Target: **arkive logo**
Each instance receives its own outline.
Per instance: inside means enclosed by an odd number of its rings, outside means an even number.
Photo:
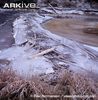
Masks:
[[[12,9],[14,9],[12,8],[17,9],[32,9],[37,7],[36,3],[24,3],[23,1],[19,3],[5,3],[3,7],[5,9],[9,9],[7,8]]]

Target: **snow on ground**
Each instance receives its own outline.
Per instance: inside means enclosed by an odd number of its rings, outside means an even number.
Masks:
[[[13,33],[15,38],[15,42],[16,46],[14,46],[8,49],[4,50],[0,53],[0,59],[7,59],[11,61],[11,66],[12,66],[14,70],[18,70],[16,71],[22,75],[29,76],[30,76],[34,74],[41,74],[46,73],[44,74],[52,73],[54,72],[53,67],[53,63],[49,59],[44,57],[45,56],[40,56],[35,58],[32,56],[41,51],[37,50],[33,49],[35,48],[27,49],[30,47],[27,45],[23,46],[19,46],[16,44],[20,44],[23,43],[29,39],[27,39],[28,33],[35,34],[33,33],[38,34],[42,36],[46,36],[36,45],[39,45],[43,47],[52,47],[56,46],[56,51],[60,53],[58,54],[61,54],[61,56],[65,56],[65,58],[67,58],[62,61],[55,61],[56,63],[60,65],[64,64],[70,66],[70,69],[75,71],[77,72],[86,71],[91,72],[98,73],[98,59],[97,57],[97,61],[91,58],[89,54],[85,50],[84,46],[83,45],[65,38],[54,34],[49,31],[42,28],[41,23],[51,18],[47,16],[43,17],[38,15],[39,14],[33,13],[35,14],[29,13],[21,15],[19,18],[18,18],[15,20],[14,25],[14,33]],[[29,30],[28,28],[29,26]]]
[[[15,40],[15,44],[19,45],[20,44],[24,43],[27,39],[26,38],[27,30],[26,29],[27,25],[25,25],[25,21],[23,20],[27,20],[22,16],[21,15],[19,19],[17,18],[13,24],[14,29],[14,33],[13,33]]]
[[[88,45],[84,45],[84,46],[92,49],[96,51],[98,51],[98,47],[96,47]]]
[[[52,10],[45,8],[41,8],[41,11],[45,11],[49,13],[54,13],[53,10]]]
[[[55,8],[55,11],[59,14],[76,14],[83,15],[85,13],[83,11],[77,10],[56,10]],[[44,8],[40,9],[43,11],[45,11],[49,13],[54,13],[54,11],[50,9]]]
[[[52,66],[51,68],[52,64],[50,63],[49,63],[47,59],[43,57],[41,57],[33,58],[33,54],[38,53],[34,50],[33,49],[28,52],[24,51],[26,50],[26,47],[13,47],[11,48],[10,48],[6,50],[4,50],[1,54],[3,55],[0,55],[0,59],[7,59],[11,61],[11,64],[12,68],[18,72],[18,74],[22,75],[26,77],[28,77],[36,74],[36,75],[40,74],[44,74],[45,72],[45,74],[52,73],[53,71]]]
[[[28,23],[27,25],[26,18],[27,17],[21,16],[19,17],[21,18],[17,18],[14,23],[13,25],[14,29],[14,33],[13,33],[15,40],[15,45],[17,46],[14,46],[5,50],[3,50],[0,54],[0,59],[7,59],[11,61],[11,64],[9,64],[13,67],[12,68],[18,72],[18,74],[22,75],[26,77],[37,74],[46,74],[54,72],[52,66],[53,66],[52,63],[49,62],[48,59],[44,58],[43,56],[41,57],[33,58],[34,53],[35,54],[39,52],[34,50],[35,49],[31,49],[28,51],[26,50],[30,48],[29,47],[28,45],[24,47],[19,47],[18,45],[23,43],[28,40],[26,39],[28,38],[26,38],[28,30],[27,29]]]
[[[62,14],[76,14],[83,15],[85,13],[83,11],[75,10],[70,10],[68,11],[63,11],[61,12],[59,11],[60,14],[64,13]]]
[[[80,70],[81,72],[81,69],[86,71],[91,72],[98,73],[98,62],[95,61],[91,59],[90,58],[89,54],[84,50],[84,46],[83,45],[78,43],[74,41],[72,41],[68,39],[64,38],[54,34],[49,31],[42,28],[39,21],[39,24],[37,20],[37,22],[34,20],[32,20],[32,24],[33,22],[36,28],[37,27],[37,30],[34,31],[35,32],[46,34],[48,35],[48,37],[52,38],[52,39],[59,44],[56,45],[62,44],[67,46],[67,48],[61,48],[59,45],[59,48],[57,48],[58,51],[64,54],[65,52],[65,54],[69,54],[72,58],[72,61],[69,61],[68,63],[71,68],[71,69],[75,70],[73,71]],[[35,28],[33,27],[31,28],[34,30]],[[65,49],[64,50],[64,51],[61,50]],[[44,20],[45,22],[45,19]],[[52,43],[53,45],[53,42]]]

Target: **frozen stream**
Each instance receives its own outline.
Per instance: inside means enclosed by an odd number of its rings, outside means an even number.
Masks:
[[[77,42],[58,35],[52,34],[55,32],[51,32],[43,28],[41,24],[47,20],[48,20],[52,17],[46,16],[41,16],[36,13],[32,14],[33,13],[27,13],[25,14],[21,14],[13,23],[13,32],[15,40],[15,45],[7,49],[1,51],[0,56],[1,61],[4,59],[6,59],[6,64],[7,62],[17,73],[22,75],[26,77],[27,76],[29,76],[37,74],[47,74],[52,73],[56,70],[62,70],[60,69],[67,68],[68,68],[77,72],[86,72],[91,73],[98,74],[98,51],[94,49],[98,49],[96,48],[81,44]],[[47,51],[50,53],[47,53],[45,52]],[[46,53],[46,54],[45,55],[42,53]],[[77,30],[77,27],[73,27],[76,28]],[[8,62],[7,61],[10,61],[10,63]],[[53,52],[50,51],[52,50]]]

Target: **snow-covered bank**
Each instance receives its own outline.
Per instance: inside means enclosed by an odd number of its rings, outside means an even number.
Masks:
[[[59,14],[76,14],[83,15],[85,13],[82,11],[77,9],[71,10],[62,9],[60,10],[55,9],[55,11]],[[53,14],[54,13],[55,13],[52,9],[42,8],[41,7],[41,11],[42,11]]]
[[[18,44],[24,43],[27,39],[26,40],[27,29],[26,31],[27,25],[25,25],[25,21],[23,20],[27,20],[22,16],[20,16],[20,18],[14,22],[13,27],[14,27],[14,31],[13,35],[15,39],[15,44],[20,45]],[[20,34],[21,34],[21,35],[20,36]]]
[[[46,74],[54,72],[52,66],[54,66],[50,63],[49,63],[48,59],[47,59],[43,57],[32,58],[34,57],[32,56],[39,52],[38,50],[35,51],[32,47],[31,50],[29,44],[25,45],[27,46],[23,46],[21,47],[20,45],[25,42],[29,40],[28,39],[27,36],[28,32],[32,32],[32,31],[27,29],[28,27],[28,18],[25,17],[28,17],[24,15],[22,16],[21,16],[15,20],[15,22],[13,24],[14,30],[13,28],[14,32],[13,35],[15,39],[15,46],[12,47],[8,49],[6,49],[0,52],[0,59],[7,59],[11,61],[10,67],[11,65],[12,67],[12,68],[18,72],[18,74],[22,75],[26,77],[31,76],[37,74],[35,75],[42,74]]]
[[[92,49],[96,51],[98,51],[98,47],[96,47],[88,45],[83,45],[85,46]]]
[[[94,52],[89,51],[89,52],[85,49],[83,45],[78,43],[74,41],[72,41],[63,37],[58,36],[42,28],[41,23],[51,18],[47,16],[43,17],[35,13],[34,14],[30,13],[28,13],[20,16],[20,17],[15,20],[14,25],[14,30],[15,44],[17,45],[1,52],[0,55],[0,59],[7,59],[11,61],[11,65],[13,68],[13,69],[17,70],[18,73],[29,76],[33,74],[44,74],[52,73],[55,71],[54,69],[58,70],[68,68],[77,72],[83,71],[87,72],[98,73],[98,58],[94,53]],[[53,47],[55,47],[55,50],[54,50],[49,53],[44,54],[36,57],[34,57],[32,56],[41,53],[41,52]],[[98,55],[98,52],[97,53]]]

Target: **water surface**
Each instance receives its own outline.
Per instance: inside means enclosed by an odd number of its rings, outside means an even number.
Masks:
[[[12,32],[13,34],[13,22],[18,16],[17,11],[7,11],[3,12],[0,12],[0,50],[8,48],[12,46],[12,44],[14,44],[15,43],[14,38]]]
[[[77,15],[75,19],[75,17],[73,18],[64,18],[62,19],[58,18],[50,20],[44,23],[43,26],[45,28],[52,32],[52,33],[57,34],[61,36],[63,36],[70,39],[80,42],[81,42],[85,44],[96,46],[98,46],[98,17],[94,16],[96,17],[92,16],[83,16],[81,17]]]

